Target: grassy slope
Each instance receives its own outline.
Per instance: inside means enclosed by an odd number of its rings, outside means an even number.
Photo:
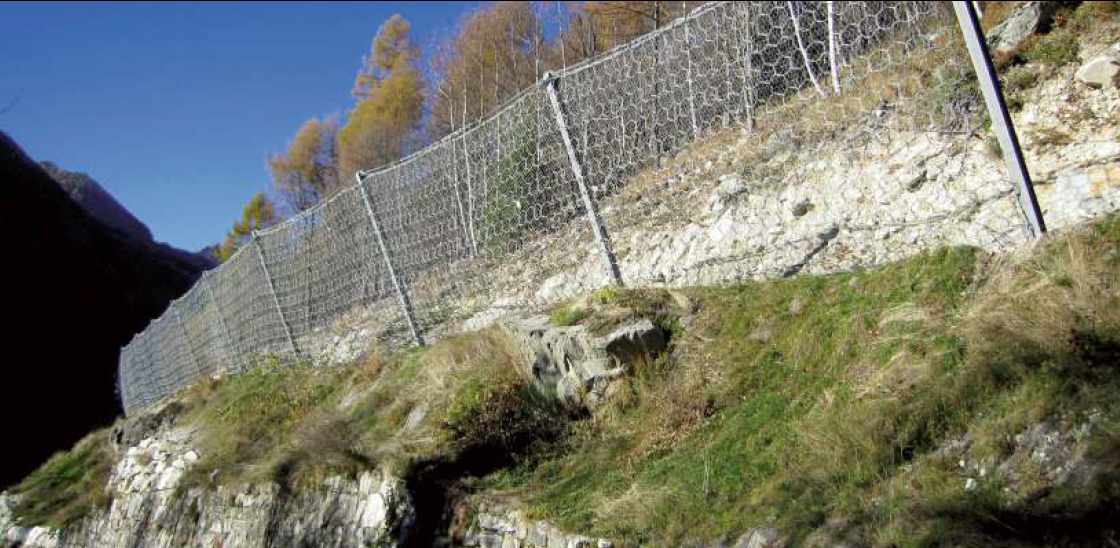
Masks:
[[[981,480],[979,489],[967,490],[957,462],[937,450],[966,434],[974,447],[971,458],[1000,463],[1015,449],[1014,435],[1043,420],[1079,424],[1092,415],[1105,417],[1080,449],[1111,471],[1120,428],[1115,370],[1120,331],[1116,270],[1120,263],[1120,226],[1113,218],[1079,236],[1050,242],[1028,263],[996,266],[994,279],[977,278],[975,251],[965,248],[944,249],[866,273],[776,281],[734,288],[695,290],[703,310],[676,339],[671,354],[633,380],[629,391],[579,427],[563,450],[537,463],[494,475],[490,485],[519,494],[542,516],[572,529],[643,544],[676,545],[690,539],[712,539],[768,523],[802,541],[823,525],[855,534],[877,545],[951,545],[1050,539],[1052,543],[1097,541],[1113,533],[1096,528],[1097,539],[1073,538],[1063,529],[1120,500],[1113,472],[1075,488],[1055,487],[1044,482]],[[1045,519],[1055,519],[1053,529],[1024,531],[1007,523]]]

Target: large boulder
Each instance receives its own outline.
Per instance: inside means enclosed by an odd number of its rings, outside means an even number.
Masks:
[[[573,408],[592,409],[608,395],[615,381],[627,373],[627,366],[644,355],[655,356],[667,347],[669,334],[646,318],[637,319],[618,327],[603,335],[593,333],[587,326],[580,325],[564,327],[552,326],[547,316],[509,317],[499,322],[501,329],[512,338],[538,390],[547,394],[555,394],[563,403]]]
[[[1039,31],[1044,30],[1052,23],[1054,14],[1061,3],[1054,1],[1030,1],[1016,8],[1000,23],[989,31],[987,37],[988,45],[998,53],[1006,53],[1014,49],[1025,40]]]
[[[1111,55],[1102,55],[1089,60],[1084,64],[1075,72],[1075,78],[1079,81],[1092,87],[1101,88],[1110,86],[1115,87],[1118,85],[1117,78],[1120,73],[1120,60]]]

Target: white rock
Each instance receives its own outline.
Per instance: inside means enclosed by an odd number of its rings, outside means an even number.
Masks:
[[[360,520],[361,526],[365,528],[378,528],[383,525],[386,517],[387,511],[384,499],[381,494],[375,493],[367,500],[365,509]]]
[[[1102,55],[1089,60],[1076,71],[1075,78],[1079,81],[1093,87],[1099,88],[1116,85],[1115,78],[1120,71],[1120,62],[1114,57],[1110,55]]]

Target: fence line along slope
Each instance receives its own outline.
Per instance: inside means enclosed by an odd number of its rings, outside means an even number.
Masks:
[[[876,193],[864,180],[822,164],[824,157],[844,156],[849,174],[872,168],[886,154],[910,154],[916,165],[947,152],[985,125],[977,88],[950,6],[936,2],[729,2],[707,4],[664,28],[556,74],[517,95],[482,122],[460,130],[382,170],[358,173],[356,184],[282,224],[258,234],[221,267],[209,273],[122,350],[119,381],[123,406],[128,414],[182,388],[200,375],[240,372],[262,354],[330,363],[346,361],[375,339],[390,348],[482,323],[510,310],[539,307],[613,281],[611,255],[624,284],[729,283],[748,278],[789,275],[807,267],[832,241],[849,256],[823,268],[842,269],[894,258],[860,248],[868,230],[942,222],[950,239],[953,222],[976,233],[963,239],[990,246],[1023,239],[1023,222],[1001,170],[960,187],[951,176],[927,182],[917,193]],[[663,178],[665,166],[718,139],[736,139],[736,149],[749,152],[738,178],[723,181],[721,195],[735,201],[697,201],[694,190],[678,186],[683,176]],[[946,160],[945,170],[960,179],[993,166]],[[677,238],[697,231],[726,233],[702,245]],[[981,216],[961,223],[959,211],[987,208]],[[806,194],[794,209],[786,206],[791,192]]]

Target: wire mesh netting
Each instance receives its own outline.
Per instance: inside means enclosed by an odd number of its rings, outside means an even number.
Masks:
[[[374,341],[389,349],[478,325],[507,311],[537,308],[582,291],[613,283],[611,250],[625,284],[721,283],[797,273],[815,256],[835,259],[824,270],[874,263],[931,243],[910,238],[908,228],[942,222],[947,240],[960,213],[1008,197],[1010,184],[955,185],[954,178],[979,169],[974,159],[951,163],[952,148],[984,122],[983,106],[950,6],[942,2],[726,2],[707,4],[667,26],[578,65],[566,68],[512,98],[493,114],[386,168],[358,174],[356,183],[286,222],[261,233],[198,283],[121,351],[119,385],[123,405],[128,414],[176,391],[202,375],[239,372],[264,355],[336,364],[351,360]],[[695,200],[676,159],[720,135],[730,136],[736,155],[726,161],[741,180],[738,201]],[[928,165],[917,188],[883,190],[866,183],[884,167],[884,159]],[[972,240],[1022,239],[1022,219],[1005,207]],[[858,234],[872,230],[899,244],[884,251],[857,245]],[[821,255],[821,242],[838,241]],[[601,228],[589,222],[602,212]]]

